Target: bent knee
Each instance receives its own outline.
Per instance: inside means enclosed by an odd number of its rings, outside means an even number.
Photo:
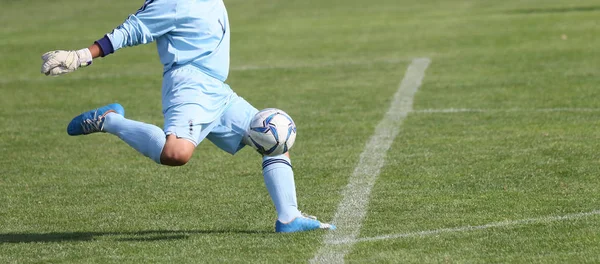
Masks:
[[[184,165],[190,161],[192,154],[192,152],[188,152],[180,150],[173,150],[171,151],[163,151],[160,158],[161,164],[165,165],[174,166],[180,166]]]
[[[180,166],[184,165],[189,162],[192,156],[195,146],[190,142],[186,140],[173,138],[173,141],[168,138],[160,158],[161,164],[171,166]]]

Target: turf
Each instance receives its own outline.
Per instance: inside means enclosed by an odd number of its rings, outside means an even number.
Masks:
[[[231,0],[227,3],[232,29],[232,67],[228,81],[235,91],[259,108],[276,107],[284,109],[296,120],[299,135],[292,153],[300,208],[325,220],[332,219],[347,181],[378,122],[382,119],[411,59],[428,56],[432,61],[414,101],[414,112],[408,116],[386,157],[386,163],[374,187],[359,239],[531,218],[542,218],[598,210],[600,188],[599,127],[600,95],[598,4],[591,0],[506,1],[446,0],[405,1],[401,0],[345,1],[334,0],[282,1]],[[109,31],[143,3],[136,1],[4,0],[0,12],[0,152],[0,263],[215,263],[308,262],[322,246],[323,232],[285,235],[273,234],[275,214],[261,177],[260,158],[249,148],[232,157],[203,141],[189,164],[178,169],[157,166],[111,135],[68,137],[65,130],[69,120],[82,111],[112,102],[123,103],[130,118],[162,126],[160,107],[161,68],[153,44],[122,50],[68,76],[49,78],[39,73],[41,53],[55,49],[82,49]],[[575,219],[357,243],[345,258],[346,262],[421,263],[565,263],[600,262],[600,216],[594,215]]]

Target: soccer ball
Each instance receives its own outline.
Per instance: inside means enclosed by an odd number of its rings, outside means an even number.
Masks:
[[[248,133],[249,143],[260,153],[267,156],[275,156],[283,154],[289,151],[295,141],[296,135],[296,126],[290,116],[280,109],[268,108],[258,112],[251,121]]]

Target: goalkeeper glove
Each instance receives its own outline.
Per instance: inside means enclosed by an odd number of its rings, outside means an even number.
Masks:
[[[56,76],[72,72],[76,70],[80,67],[84,67],[92,64],[92,55],[89,49],[85,48],[80,50],[74,51],[67,51],[61,50],[51,51],[46,53],[42,55],[43,64],[42,65],[41,72],[48,76]]]

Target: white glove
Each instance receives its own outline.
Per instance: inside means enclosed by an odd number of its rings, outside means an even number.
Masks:
[[[92,64],[92,55],[88,48],[75,51],[67,51],[61,50],[51,51],[46,53],[42,55],[43,64],[41,70],[45,75],[56,76],[72,72],[76,70],[80,67],[84,67]]]

